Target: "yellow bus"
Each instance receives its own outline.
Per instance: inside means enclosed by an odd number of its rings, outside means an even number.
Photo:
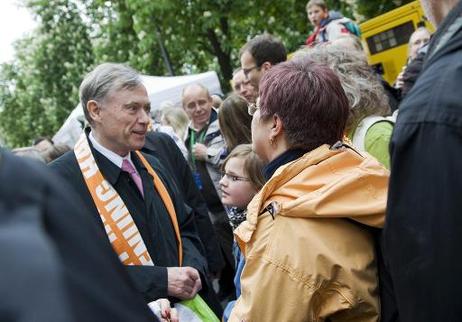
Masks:
[[[363,45],[368,55],[369,63],[381,74],[388,83],[392,84],[406,63],[408,52],[408,43],[410,36],[419,25],[425,25],[432,33],[435,29],[426,18],[418,0],[410,3],[371,19],[361,24],[360,25],[362,36]]]

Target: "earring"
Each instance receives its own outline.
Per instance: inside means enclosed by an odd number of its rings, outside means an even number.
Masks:
[[[269,138],[269,141],[271,145],[274,145],[275,143],[275,141],[273,137]]]

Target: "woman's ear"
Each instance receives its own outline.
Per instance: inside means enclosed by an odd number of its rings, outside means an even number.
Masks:
[[[271,137],[275,138],[282,133],[283,129],[283,124],[281,118],[276,114],[274,114],[272,118],[272,124],[271,133]]]

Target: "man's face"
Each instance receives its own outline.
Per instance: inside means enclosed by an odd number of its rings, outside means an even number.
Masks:
[[[202,87],[193,85],[189,87],[184,91],[183,96],[183,107],[193,125],[196,130],[202,129],[209,121],[212,109],[213,103],[212,99]]]
[[[243,83],[245,80],[245,76],[242,70],[240,70],[233,76],[232,80],[233,90],[235,93],[236,94],[240,95],[241,87]]]
[[[261,66],[257,66],[255,60],[251,54],[247,51],[246,51],[240,56],[241,65],[245,78],[250,81],[250,85],[252,85],[258,92],[259,82],[262,76],[262,73]]]
[[[417,56],[419,49],[429,42],[431,34],[425,29],[417,29],[411,36],[409,43],[409,56],[412,60],[413,59]]]
[[[140,149],[144,146],[146,134],[150,120],[150,102],[145,87],[142,85],[131,89],[111,90],[104,100],[96,103],[99,107],[97,116],[94,120],[94,131],[95,136],[102,145],[121,156],[125,156],[131,151]]]
[[[319,6],[315,5],[313,5],[308,8],[307,13],[308,18],[310,22],[313,26],[318,27],[323,19],[327,18],[328,16],[328,11],[323,9]]]
[[[255,88],[251,85],[249,80],[246,80],[243,70],[241,70],[235,74],[232,81],[233,83],[233,89],[235,93],[235,94],[239,95],[243,97],[250,103],[255,103],[256,98],[258,94]]]

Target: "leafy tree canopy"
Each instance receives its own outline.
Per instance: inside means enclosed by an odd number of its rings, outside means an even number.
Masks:
[[[34,137],[54,134],[78,101],[78,87],[85,73],[95,65],[107,61],[127,63],[141,72],[152,75],[185,74],[216,70],[221,78],[223,88],[227,90],[233,69],[239,66],[238,52],[247,40],[260,33],[267,32],[279,37],[290,51],[296,50],[304,41],[311,29],[305,13],[306,0],[263,1],[231,0],[159,0],[153,1],[133,0],[22,0],[40,23],[40,27],[31,35],[17,42],[15,60],[9,64],[3,64],[0,69],[0,130],[10,146],[29,145]],[[345,15],[369,17],[400,5],[408,1],[360,0],[329,0],[329,8],[342,11]]]

